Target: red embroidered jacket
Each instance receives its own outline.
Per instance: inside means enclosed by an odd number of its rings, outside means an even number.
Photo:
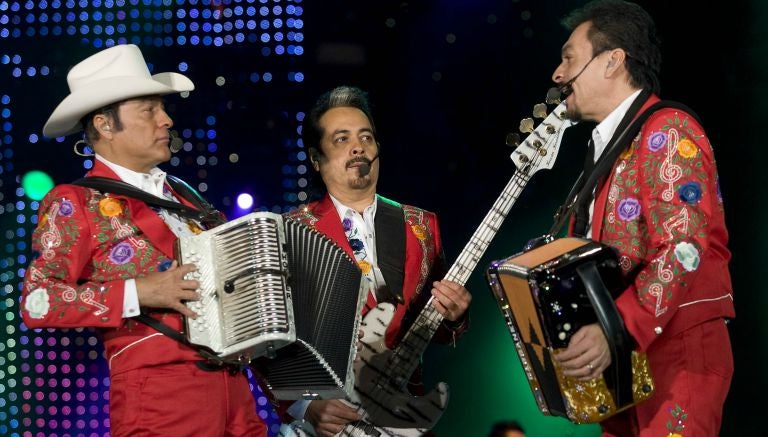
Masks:
[[[176,237],[154,210],[141,201],[120,195],[103,194],[91,189],[73,185],[64,184],[57,186],[48,193],[40,205],[38,225],[32,236],[33,257],[25,276],[22,295],[21,314],[26,325],[31,328],[59,328],[96,327],[101,332],[111,373],[115,374],[145,366],[200,359],[193,350],[143,324],[122,317],[125,280],[156,271],[163,264],[169,265],[173,257]],[[174,311],[152,315],[180,332],[183,326],[182,316]],[[87,175],[119,179],[108,167],[98,161]]]
[[[591,229],[593,239],[618,249],[622,270],[627,273],[642,265],[632,285],[616,301],[627,328],[643,351],[661,334],[673,335],[707,320],[734,317],[733,297],[728,265],[731,256],[726,244],[728,239],[713,150],[704,131],[694,117],[676,108],[662,108],[651,115],[629,147],[619,158],[597,196]],[[653,95],[641,110],[660,100]]]
[[[428,280],[441,280],[445,272],[442,246],[437,216],[433,213],[411,206],[398,204],[390,200],[377,196],[377,198],[401,207],[405,215],[406,243],[403,290],[404,305],[397,305],[396,312],[386,332],[386,340],[388,348],[393,348],[399,336],[405,333],[400,331],[403,319],[409,306],[417,297],[419,293],[430,293],[432,287]],[[288,216],[316,229],[330,238],[338,244],[354,259],[354,252],[350,246],[337,211],[330,197],[326,195],[321,201],[310,203],[307,207],[291,212]],[[466,322],[453,332],[442,325],[435,334],[434,340],[443,343],[453,341],[455,336],[462,333],[466,328]],[[377,305],[373,296],[370,292],[363,314]]]

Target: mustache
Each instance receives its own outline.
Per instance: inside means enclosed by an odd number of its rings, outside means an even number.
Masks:
[[[571,94],[573,93],[573,88],[572,86],[575,81],[576,78],[574,78],[557,88],[561,96],[561,100],[566,98]]]
[[[365,157],[358,157],[350,160],[346,162],[346,168],[348,168],[355,164],[360,163],[365,164],[369,164],[373,161]]]

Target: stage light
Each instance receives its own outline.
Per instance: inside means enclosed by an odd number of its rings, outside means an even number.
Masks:
[[[243,193],[237,196],[237,204],[240,209],[247,210],[253,207],[254,201],[253,197],[249,194],[245,193]]]
[[[43,171],[34,170],[26,173],[22,178],[22,186],[27,196],[28,197],[33,200],[41,200],[49,190],[53,188],[53,181],[51,177]]]

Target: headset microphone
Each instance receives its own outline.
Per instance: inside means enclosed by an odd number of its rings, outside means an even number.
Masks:
[[[379,154],[377,153],[375,157],[370,161],[366,163],[366,162],[360,163],[362,164],[358,167],[359,177],[363,177],[369,174],[370,172],[372,163],[379,158]]]
[[[172,153],[176,153],[180,151],[182,147],[183,143],[183,142],[177,135],[176,131],[169,131],[170,141],[170,142],[169,146]]]
[[[562,98],[567,98],[573,91],[572,85],[576,80],[585,70],[589,65],[597,56],[597,54],[591,58],[579,72],[578,74],[568,81],[562,85],[558,87],[558,89],[562,95]]]

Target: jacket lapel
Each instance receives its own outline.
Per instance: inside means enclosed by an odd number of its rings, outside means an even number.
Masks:
[[[348,241],[336,209],[331,198],[327,195],[321,200],[320,200],[313,210],[313,213],[319,218],[314,227],[330,238],[346,251],[346,253],[354,260],[354,253]]]
[[[386,290],[379,290],[379,301],[388,300],[393,300],[399,303],[403,304],[403,293],[404,271],[406,244],[405,223],[404,214],[401,208],[388,202],[377,196],[377,207],[375,221],[376,247],[377,262],[387,285]]]

